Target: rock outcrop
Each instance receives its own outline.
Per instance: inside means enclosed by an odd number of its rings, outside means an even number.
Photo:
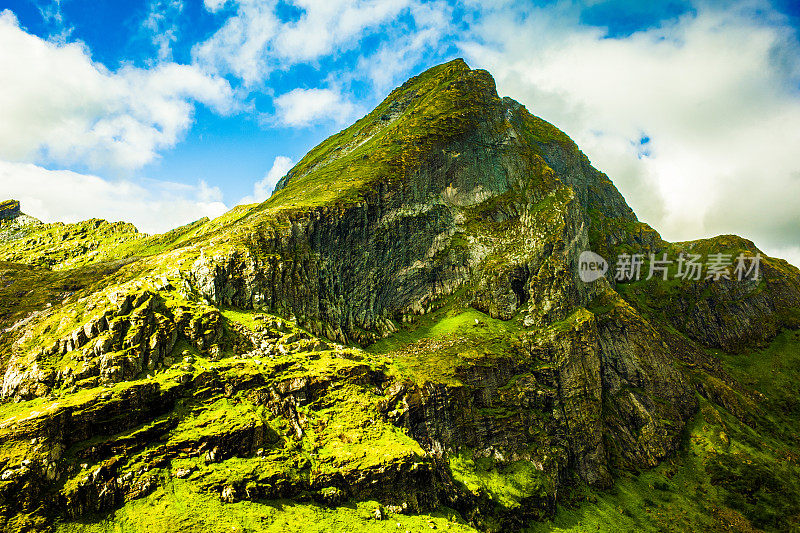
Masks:
[[[2,221],[11,220],[17,217],[21,214],[19,201],[13,200],[6,200],[0,203],[0,220]]]
[[[378,500],[375,520],[449,507],[479,530],[518,530],[555,512],[557,502],[572,486],[609,487],[621,473],[651,468],[675,456],[700,405],[718,404],[743,419],[757,410],[759,397],[732,378],[711,350],[743,351],[772,340],[782,329],[800,327],[800,271],[782,261],[765,257],[759,281],[706,280],[658,285],[658,280],[619,283],[610,275],[588,284],[579,279],[578,256],[588,248],[609,257],[622,250],[659,254],[720,247],[720,252],[759,253],[751,242],[730,237],[695,243],[668,243],[637,218],[607,176],[595,169],[568,137],[509,98],[499,98],[491,75],[457,60],[428,70],[392,92],[373,112],[312,150],[279,183],[273,196],[261,205],[241,206],[215,220],[203,220],[161,236],[144,236],[128,225],[95,220],[73,225],[49,225],[4,235],[0,258],[16,263],[2,271],[2,294],[28,302],[22,311],[2,315],[3,404],[0,419],[0,524],[8,530],[36,526],[47,513],[75,519],[151,497],[168,498],[165,487],[194,487],[194,497],[227,503],[285,498],[336,506],[348,501]]]

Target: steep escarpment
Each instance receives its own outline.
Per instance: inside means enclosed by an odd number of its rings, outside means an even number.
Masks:
[[[431,303],[468,286],[477,305],[493,316],[509,319],[526,305],[532,322],[541,323],[566,318],[565,310],[589,301],[583,285],[574,282],[576,250],[587,245],[586,209],[597,208],[611,217],[634,217],[607,177],[593,169],[568,137],[509,99],[499,99],[487,72],[470,70],[463,62],[456,61],[430,70],[396,90],[373,113],[311,151],[279,184],[277,193],[248,217],[244,247],[233,248],[231,258],[213,259],[196,283],[210,298],[221,303],[245,306],[265,305],[275,312],[292,313],[316,332],[345,341],[368,342],[393,331],[393,322],[431,309]],[[547,158],[557,161],[562,175],[548,165]],[[550,308],[548,300],[568,303]],[[329,200],[324,206],[316,206],[321,196]]]
[[[797,457],[791,423],[776,406],[793,407],[788,392],[747,382],[734,364],[738,355],[793,346],[800,308],[800,272],[781,260],[764,257],[758,279],[617,281],[613,270],[595,282],[580,281],[579,255],[590,248],[610,260],[621,253],[649,255],[692,253],[758,254],[751,242],[729,236],[695,243],[668,243],[636,216],[605,174],[595,169],[567,136],[514,101],[497,95],[492,77],[458,60],[430,69],[397,88],[372,113],[317,146],[280,181],[271,199],[157,236],[143,236],[127,225],[102,222],[2,226],[0,345],[4,375],[0,411],[0,512],[4,529],[41,528],[54,518],[62,530],[125,527],[162,530],[178,509],[216,509],[187,519],[186,528],[214,531],[238,527],[256,530],[309,520],[335,520],[351,529],[442,528],[494,531],[519,530],[563,514],[558,505],[579,505],[583,491],[601,495],[641,472],[682,461],[688,435],[704,443],[697,477],[686,479],[687,487],[720,486],[685,527],[724,529],[732,512],[744,523],[777,530],[796,523],[800,489],[766,506],[741,493],[743,460],[765,466],[781,457]],[[764,482],[763,493],[800,470],[792,458],[783,473]],[[768,435],[769,449],[752,450],[753,435]],[[777,519],[766,510],[783,509],[789,518]]]

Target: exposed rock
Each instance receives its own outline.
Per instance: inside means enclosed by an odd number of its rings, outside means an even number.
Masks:
[[[6,200],[1,202],[0,203],[0,221],[4,221],[13,219],[17,217],[21,214],[19,201],[13,200]]]
[[[733,238],[707,243],[667,243],[637,218],[613,185],[565,135],[509,98],[498,98],[491,76],[456,60],[410,80],[363,120],[312,150],[277,186],[275,195],[262,205],[241,207],[212,222],[201,221],[163,236],[144,237],[131,226],[100,221],[17,229],[0,247],[0,258],[67,271],[53,282],[50,270],[30,266],[0,271],[0,290],[21,295],[19,279],[51,280],[48,292],[31,290],[29,309],[0,313],[5,418],[0,423],[0,439],[9,456],[0,458],[0,519],[40,514],[76,518],[114,509],[170,483],[190,483],[199,491],[228,503],[286,498],[338,505],[350,500],[378,500],[373,518],[384,521],[388,513],[417,513],[447,506],[477,527],[513,531],[552,514],[567,488],[580,483],[607,488],[619,472],[649,469],[675,453],[698,406],[697,393],[743,420],[759,411],[759,398],[731,379],[708,349],[738,350],[772,339],[782,328],[800,326],[800,272],[781,261],[765,258],[762,283],[626,284],[605,278],[588,285],[578,278],[577,257],[589,247],[609,256],[619,248],[641,247],[643,253],[716,245],[753,250],[752,243]],[[507,468],[521,468],[528,485],[513,488],[513,502],[459,479],[451,461],[464,456],[488,476],[502,477]],[[110,265],[116,249],[127,260]]]

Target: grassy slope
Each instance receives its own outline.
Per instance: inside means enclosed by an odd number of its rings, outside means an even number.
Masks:
[[[61,522],[58,531],[376,531],[397,530],[398,522],[407,531],[429,531],[431,524],[442,530],[472,531],[446,508],[429,515],[392,515],[389,521],[374,521],[375,502],[352,502],[336,507],[324,507],[300,498],[299,502],[262,500],[222,504],[218,489],[226,484],[273,483],[276,476],[285,479],[300,479],[353,470],[366,471],[400,461],[419,461],[424,453],[418,444],[393,425],[374,419],[381,396],[361,385],[334,382],[320,400],[298,409],[307,422],[303,440],[286,436],[292,432],[286,420],[251,402],[249,395],[258,389],[246,388],[233,398],[197,395],[180,399],[173,410],[147,423],[115,435],[101,435],[68,449],[66,458],[74,464],[81,463],[84,450],[108,442],[127,443],[119,472],[142,472],[160,478],[156,491],[111,513],[89,517],[79,522]],[[312,380],[333,379],[365,365],[380,369],[384,364],[382,358],[351,349],[340,352],[308,352],[258,360],[238,360],[227,357],[214,361],[189,348],[194,361],[192,373],[195,377],[211,371],[234,379],[275,382],[298,378]],[[265,422],[273,433],[284,436],[271,444],[262,457],[231,457],[219,463],[206,464],[200,457],[174,457],[166,468],[157,458],[164,447],[176,449]],[[88,408],[109,390],[115,398],[144,381],[122,382],[110,388],[97,388],[58,398],[56,403],[44,398],[0,406],[0,428],[11,432],[17,423],[51,408]],[[253,329],[273,317],[250,311],[227,309],[222,312],[226,319]],[[72,473],[60,491],[68,496],[79,491],[83,479],[101,463],[87,465]],[[27,447],[0,434],[0,441],[9,443],[0,450],[3,457],[27,456]],[[153,378],[164,388],[175,387],[175,377],[184,372],[180,363]],[[171,470],[190,466],[195,472],[189,480],[171,478]],[[145,447],[135,442],[146,433],[155,435]],[[301,332],[288,321],[280,320],[290,335]],[[188,348],[179,342],[174,351],[176,360]]]
[[[449,465],[455,480],[464,485],[466,489],[474,494],[486,494],[505,509],[513,509],[519,507],[523,499],[535,496],[545,497],[552,492],[553,488],[549,482],[541,473],[531,461],[521,460],[499,465],[492,458],[484,457],[477,457],[469,450],[463,450],[458,454],[449,457]]]
[[[303,503],[287,500],[253,502],[243,501],[231,504],[222,503],[217,496],[211,496],[197,490],[190,481],[176,479],[141,500],[134,501],[98,521],[63,523],[55,530],[59,533],[147,533],[164,531],[201,533],[242,532],[352,532],[358,531],[362,533],[407,531],[417,533],[435,529],[444,531],[463,532],[476,531],[463,523],[457,514],[446,509],[427,515],[407,515],[387,513],[382,520],[375,520],[374,513],[381,505],[372,501],[350,503],[334,508],[312,503]]]
[[[744,531],[752,525],[775,530],[798,527],[797,444],[790,439],[796,430],[800,351],[796,332],[786,332],[763,351],[733,357],[719,352],[733,374],[765,395],[767,410],[758,428],[749,428],[723,410],[707,403],[692,425],[681,455],[653,470],[637,475],[623,475],[609,493],[577,488],[569,505],[562,506],[553,521],[533,525],[533,531],[722,530],[732,525]],[[190,225],[161,236],[147,237],[127,231],[99,235],[82,229],[53,250],[34,247],[24,251],[55,268],[66,268],[62,273],[12,266],[4,276],[23,279],[41,306],[69,291],[75,281],[95,280],[87,264],[113,257],[151,255],[216,239],[221,242],[246,240],[250,228],[240,222],[275,223],[275,214],[317,205],[356,202],[376,179],[404,175],[431,146],[467,128],[473,118],[455,105],[462,99],[479,99],[464,92],[458,78],[465,75],[464,65],[456,62],[434,68],[397,89],[381,106],[349,128],[318,145],[295,168],[289,185],[260,206],[242,206],[213,221]],[[106,516],[60,526],[62,531],[228,531],[251,530],[280,531],[377,531],[392,530],[429,531],[431,519],[440,530],[470,530],[453,524],[446,509],[441,516],[392,516],[388,522],[371,519],[376,502],[359,502],[331,508],[304,502],[273,501],[221,503],[217,495],[196,489],[188,480],[169,480],[147,497],[132,502]],[[364,356],[370,365],[383,358],[395,373],[423,382],[431,379],[456,384],[455,366],[506,351],[517,327],[452,302],[372,347]],[[306,414],[313,419],[302,453],[320,456],[319,470],[375,464],[383,460],[382,450],[416,453],[415,442],[387,427],[364,430],[375,399],[366,392],[342,389],[333,392],[334,406],[314,406]],[[486,491],[511,508],[522,497],[540,490],[525,463],[503,468],[471,457],[467,451],[451,460],[452,473],[471,490]],[[185,417],[171,437],[182,441],[227,425],[251,421],[251,411],[237,412],[220,398],[177,411]],[[330,357],[292,360],[297,366],[284,374],[334,373],[349,363]],[[558,131],[536,118],[530,127],[539,142],[562,141]],[[436,89],[439,96],[418,98],[389,123],[381,117],[397,112],[391,103]],[[231,460],[209,468],[208,476],[223,479],[242,464]],[[100,240],[97,253],[77,259],[68,253],[75,245]],[[41,399],[4,407],[2,419],[25,410],[41,408]],[[252,327],[252,314],[226,310],[225,317]],[[268,371],[247,362],[227,369],[242,374]],[[653,231],[643,224],[624,221],[625,230],[648,234]],[[42,231],[42,239],[55,236],[51,228]],[[169,383],[175,371],[158,377]],[[198,366],[214,366],[211,361],[199,359]],[[7,304],[3,314],[13,313],[13,304]]]
[[[531,531],[662,531],[787,530],[800,524],[800,469],[793,435],[797,433],[798,387],[800,380],[800,332],[785,331],[764,350],[735,355],[716,352],[733,376],[764,395],[765,412],[751,428],[722,409],[702,400],[702,411],[691,425],[680,455],[652,470],[638,474],[622,473],[612,490],[604,492],[578,487],[551,521],[531,524]],[[307,530],[311,522],[322,530],[351,530],[380,531],[399,522],[405,530],[416,531],[429,527],[429,516],[393,516],[390,523],[370,519],[375,502],[355,502],[334,508],[299,502],[241,502],[223,507],[216,496],[197,491],[181,480],[170,480],[156,492],[86,526],[86,531],[140,531],[167,523],[184,524],[186,530],[249,530],[258,531]],[[364,355],[368,364],[389,364],[393,372],[423,382],[430,379],[457,384],[453,371],[458,364],[506,350],[516,328],[513,322],[494,320],[480,312],[460,305],[457,299],[410,324],[404,324],[396,334],[372,346]],[[330,397],[339,396],[334,402],[306,412],[313,419],[304,450],[321,458],[320,469],[358,467],[381,462],[381,452],[399,445],[398,452],[407,446],[391,434],[365,432],[363,428],[373,401],[356,391],[340,390]],[[538,492],[540,488],[524,462],[499,467],[484,460],[475,460],[467,450],[449,461],[454,477],[470,490],[487,493],[510,509],[522,498]],[[302,361],[299,376],[317,372],[336,373],[338,359],[310,357]],[[224,310],[224,316],[251,328],[257,323],[253,312]],[[215,409],[197,414],[187,428],[213,426]],[[186,518],[192,508],[220,509],[216,512]],[[348,444],[332,438],[353,432]],[[63,531],[76,531],[77,524],[64,524]],[[433,520],[440,530],[452,526]],[[269,362],[270,366],[284,364],[283,359]],[[134,527],[134,516],[142,524]]]
[[[327,205],[357,201],[367,186],[380,179],[403,179],[409,170],[415,168],[434,145],[441,145],[449,139],[467,131],[491,101],[497,100],[491,78],[470,70],[462,60],[456,60],[432,68],[409,80],[402,86],[396,89],[373,111],[343,131],[330,137],[311,150],[289,173],[292,177],[286,187],[276,192],[263,204],[264,208]]]
[[[131,224],[119,222],[112,223],[102,220],[94,219],[73,224],[56,223],[25,226],[14,232],[5,231],[0,239],[0,261],[23,263],[39,267],[46,267],[55,270],[71,270],[94,264],[118,260],[136,256],[152,256],[173,248],[181,244],[191,234],[208,222],[207,217],[164,233],[152,236],[141,233]],[[0,232],[5,228],[0,224]]]
[[[800,457],[798,453],[800,360],[800,331],[785,331],[765,349],[737,355],[717,353],[732,374],[764,395],[765,412],[754,420],[752,428],[721,408],[701,399],[701,410],[690,426],[680,454],[652,470],[638,474],[623,474],[610,491],[602,492],[579,487],[570,498],[571,502],[560,506],[554,520],[532,525],[531,532],[626,531],[787,531],[800,529]]]
[[[387,355],[396,373],[401,377],[410,377],[420,384],[430,381],[452,384],[460,384],[455,375],[458,366],[481,360],[485,363],[493,355],[505,353],[515,338],[514,333],[520,329],[515,321],[504,321],[492,318],[486,314],[469,307],[464,307],[456,301],[450,301],[437,310],[422,316],[412,323],[403,325],[397,333],[368,347],[367,352]]]

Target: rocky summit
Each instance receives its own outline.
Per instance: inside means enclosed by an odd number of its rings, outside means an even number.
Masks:
[[[239,206],[215,220],[204,219],[161,235],[145,235],[129,224],[92,220],[75,224],[46,224],[21,213],[17,202],[0,203],[0,528],[4,531],[587,531],[783,531],[800,529],[800,271],[781,259],[767,257],[748,240],[731,235],[671,244],[636,216],[607,176],[595,168],[569,137],[510,98],[499,98],[491,75],[457,60],[432,68],[398,87],[371,113],[314,148],[280,180],[273,195],[261,204]],[[676,261],[652,276],[656,257],[759,257],[757,272],[678,277]],[[611,263],[604,277],[582,282],[580,255],[591,250]],[[644,257],[640,277],[615,276],[616,257]]]

